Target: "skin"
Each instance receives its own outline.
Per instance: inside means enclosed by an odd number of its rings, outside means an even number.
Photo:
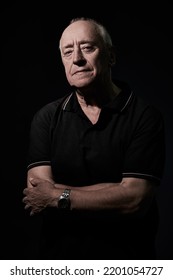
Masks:
[[[83,111],[93,124],[98,121],[102,106],[105,103],[116,97],[122,91],[111,81],[111,68],[115,61],[115,55],[113,47],[106,46],[102,38],[98,33],[93,23],[80,20],[69,25],[62,34],[60,41],[60,52],[65,71],[66,77],[70,85],[75,88],[77,97],[80,105]],[[23,192],[24,196],[23,201],[25,204],[25,209],[29,210],[31,215],[38,213],[47,207],[57,207],[57,199],[65,188],[71,189],[70,200],[71,198],[71,209],[88,210],[116,209],[119,214],[145,213],[152,199],[155,192],[155,187],[153,183],[144,179],[134,178],[125,178],[119,183],[110,182],[81,187],[67,186],[59,184],[53,180],[53,175],[50,166],[38,166],[29,170],[27,176],[27,186]]]

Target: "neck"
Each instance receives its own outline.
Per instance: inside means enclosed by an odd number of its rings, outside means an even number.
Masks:
[[[81,90],[77,89],[76,92],[77,97],[79,102],[81,106],[95,106],[101,108],[103,104],[109,103],[112,100],[120,93],[121,89],[114,84],[112,83],[108,86],[110,87],[102,88],[98,88],[95,90]]]

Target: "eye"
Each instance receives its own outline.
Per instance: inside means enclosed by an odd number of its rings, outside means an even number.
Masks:
[[[88,45],[86,45],[81,48],[82,50],[83,51],[87,53],[93,52],[95,50],[94,46]]]
[[[64,57],[67,57],[71,55],[73,51],[72,49],[68,49],[64,51],[63,54]]]

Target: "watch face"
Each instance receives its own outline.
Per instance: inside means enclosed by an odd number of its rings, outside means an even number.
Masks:
[[[66,198],[61,198],[58,203],[58,208],[62,208],[66,209],[70,208],[70,200]]]

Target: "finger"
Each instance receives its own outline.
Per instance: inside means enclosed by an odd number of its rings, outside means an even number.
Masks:
[[[34,216],[37,212],[35,212],[31,210],[30,215],[30,216]]]
[[[26,195],[28,190],[26,187],[23,191],[23,194]]]
[[[27,209],[31,208],[31,206],[27,204],[24,208],[25,210],[29,210]]]
[[[29,178],[29,181],[32,186],[35,187],[40,183],[44,180],[42,180],[37,178]]]
[[[36,180],[38,179],[30,178],[29,177],[29,181],[32,186],[36,186],[37,182]]]
[[[24,197],[22,200],[23,203],[27,203],[28,201],[27,197]]]

